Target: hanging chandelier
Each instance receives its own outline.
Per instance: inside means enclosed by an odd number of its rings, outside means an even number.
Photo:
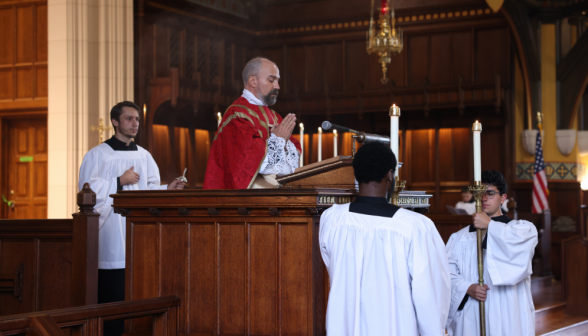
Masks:
[[[381,9],[379,17],[381,21],[380,28],[380,32],[375,33],[373,16],[374,8],[374,0],[371,0],[371,14],[369,30],[366,34],[366,49],[369,54],[375,52],[380,56],[379,61],[382,66],[383,78],[382,76],[381,81],[384,85],[388,82],[387,73],[387,64],[391,64],[391,58],[392,54],[400,53],[403,48],[403,34],[401,28],[395,29],[395,14],[390,0],[381,0]]]

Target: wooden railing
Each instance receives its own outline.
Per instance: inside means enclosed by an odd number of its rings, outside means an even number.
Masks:
[[[97,305],[93,305],[32,313],[0,317],[0,335],[22,334],[42,336],[65,336],[63,329],[71,329],[71,336],[103,336],[103,325],[104,321],[119,319],[131,319],[143,317],[153,317],[153,323],[152,336],[176,336],[178,328],[178,310],[181,300],[176,296],[169,296],[132,301],[128,301]]]
[[[585,237],[575,236],[562,241],[562,301],[566,302],[565,313],[571,315],[588,316],[588,241]]]
[[[95,201],[95,194],[87,184],[78,195],[79,212],[73,215],[73,219],[17,220],[0,220],[0,312],[0,316],[87,305],[97,303],[98,251],[98,225],[99,214],[93,212]]]

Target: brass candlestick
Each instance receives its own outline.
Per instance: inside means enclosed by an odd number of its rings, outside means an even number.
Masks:
[[[482,245],[483,240],[483,236],[486,230],[477,229],[477,251],[478,265],[479,283],[479,287],[484,285],[483,273],[484,275],[484,267]],[[482,213],[482,196],[486,193],[488,186],[480,182],[482,181],[475,181],[473,186],[469,186],[469,189],[473,196],[475,200],[476,213]],[[480,336],[486,336],[485,321],[485,301],[479,301],[480,319],[480,330],[481,328]]]
[[[391,198],[391,204],[398,206],[399,193],[404,189],[406,184],[406,180],[399,180],[398,176],[395,177],[395,182],[394,191]]]

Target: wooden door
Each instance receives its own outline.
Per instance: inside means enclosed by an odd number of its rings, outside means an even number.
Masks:
[[[2,191],[7,200],[14,202],[14,208],[8,207],[6,213],[8,219],[42,219],[47,218],[47,193],[48,189],[47,176],[47,118],[37,118],[35,119],[16,119],[8,122],[7,141],[8,145],[6,159],[8,175],[4,177],[6,189]]]

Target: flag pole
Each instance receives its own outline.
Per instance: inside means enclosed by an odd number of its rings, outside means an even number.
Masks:
[[[482,213],[482,198],[486,191],[488,186],[481,183],[481,153],[480,144],[481,140],[480,137],[482,130],[482,125],[477,121],[473,124],[472,128],[474,143],[474,185],[470,186],[469,189],[475,200],[476,213]],[[484,271],[483,252],[482,248],[483,234],[485,230],[477,229],[477,254],[478,264],[479,286],[484,286],[484,278],[483,280]],[[479,301],[480,325],[480,336],[486,336],[485,303],[484,301]]]

